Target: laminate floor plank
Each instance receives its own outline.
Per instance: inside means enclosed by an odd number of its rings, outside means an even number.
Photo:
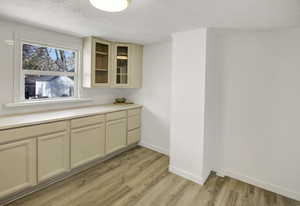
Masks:
[[[162,179],[163,179],[170,175],[169,174],[168,169],[163,167],[164,168],[160,168],[154,173],[153,173],[147,177],[145,177],[145,181],[139,185],[136,185],[130,193],[122,198],[121,198],[113,204],[111,205],[114,206],[127,206],[136,205],[148,192],[150,190],[154,187],[159,183],[160,183]]]
[[[7,206],[300,206],[300,202],[285,197],[228,177],[222,178],[212,174],[208,179],[204,186],[199,185],[169,172],[168,171],[169,161],[168,157],[154,151],[141,147],[137,147],[97,165],[80,173],[40,191],[11,203]]]
[[[74,199],[74,202],[87,200],[94,202],[95,205],[98,205],[99,200],[97,200],[99,196],[104,196],[106,197],[110,195],[115,191],[123,187],[128,189],[129,187],[124,183],[126,183],[132,179],[137,177],[141,172],[141,171],[146,170],[150,167],[154,167],[158,163],[160,159],[166,159],[165,156],[159,154],[155,154],[153,155],[148,157],[147,159],[129,167],[125,167],[121,170],[117,171],[113,177],[109,172],[110,176],[105,182],[99,182],[102,178],[99,181],[95,180],[95,184],[93,185],[96,187],[90,187],[90,189],[85,191],[84,194],[80,195],[85,198],[81,198],[79,197],[76,199]],[[103,202],[102,205],[104,204]]]
[[[73,191],[68,195],[68,199],[64,198],[61,202],[56,200],[58,206],[71,205],[78,204],[87,200],[95,204],[96,200],[99,196],[105,196],[105,197],[117,188],[124,184],[125,180],[125,174],[131,171],[136,174],[138,173],[138,169],[146,163],[150,165],[158,159],[164,156],[156,152],[145,156],[141,155],[142,157],[134,160],[134,165],[130,158],[126,159],[123,163],[121,162],[119,167],[113,169],[95,178],[89,182],[85,182],[78,191]]]

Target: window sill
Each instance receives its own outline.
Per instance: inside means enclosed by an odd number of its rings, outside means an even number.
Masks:
[[[5,107],[9,108],[20,107],[32,106],[41,105],[45,105],[61,103],[72,103],[89,102],[93,100],[89,98],[69,98],[67,99],[63,99],[45,100],[36,100],[26,101],[11,103],[5,104]]]

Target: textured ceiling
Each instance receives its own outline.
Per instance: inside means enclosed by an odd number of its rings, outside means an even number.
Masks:
[[[88,0],[0,0],[0,16],[7,17],[15,20],[81,36],[87,36],[92,35],[107,38],[114,40],[129,41],[146,44],[162,40],[168,38],[172,32],[188,30],[199,27],[245,28],[248,29],[268,29],[276,27],[293,27],[300,26],[300,0],[132,0],[132,3],[128,9],[119,13],[109,13],[103,12],[92,7]]]

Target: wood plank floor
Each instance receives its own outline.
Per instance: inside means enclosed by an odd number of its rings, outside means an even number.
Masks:
[[[168,157],[158,153],[142,147],[137,147],[114,158],[70,178],[66,180],[53,185],[48,188],[11,203],[9,206],[300,206],[300,202],[295,201],[242,182],[229,178],[220,178],[212,174],[204,186],[200,186],[190,181],[168,172]]]

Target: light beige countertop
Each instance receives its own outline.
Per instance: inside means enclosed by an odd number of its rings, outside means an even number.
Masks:
[[[0,116],[0,130],[8,129],[13,128],[33,125],[52,122],[64,120],[68,120],[76,118],[88,116],[108,113],[118,111],[126,110],[130,109],[141,108],[143,105],[133,104],[123,104],[125,105],[118,104],[114,105],[113,103],[109,105],[104,105],[84,107],[72,109],[68,109],[55,111],[44,112],[40,112],[28,114],[24,114],[9,116]]]

